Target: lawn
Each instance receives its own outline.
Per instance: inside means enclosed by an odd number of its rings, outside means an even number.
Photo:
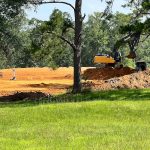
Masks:
[[[0,103],[0,150],[63,150],[111,150],[150,150],[150,89],[145,90],[128,90],[114,91],[89,93],[82,95],[72,96],[72,100],[77,101],[78,97],[80,102],[53,103],[55,102],[48,103],[40,102],[36,103],[32,102]],[[81,100],[87,100],[82,102]]]

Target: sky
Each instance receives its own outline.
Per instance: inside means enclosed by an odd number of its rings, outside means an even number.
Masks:
[[[35,8],[26,10],[27,15],[29,19],[34,18],[36,18],[40,20],[48,20],[50,15],[55,8],[60,9],[61,11],[70,13],[73,19],[74,12],[70,7],[63,4],[44,4],[39,6],[37,6],[39,7],[35,9],[37,10],[33,9]],[[106,4],[103,2],[102,4],[101,0],[83,0],[82,13],[85,14],[86,14],[86,20],[88,17],[88,15],[90,15],[94,13],[95,12],[102,12],[106,8]],[[127,8],[123,8],[120,6],[124,4],[126,0],[116,0],[114,1],[113,10],[114,14],[117,11],[125,13],[128,13],[129,11]],[[75,1],[75,0],[62,0],[71,3],[73,6]]]

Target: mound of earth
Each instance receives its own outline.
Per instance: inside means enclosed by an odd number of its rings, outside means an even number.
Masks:
[[[112,69],[110,70],[107,68],[103,69],[90,69],[85,71],[85,75],[87,75],[88,79],[89,79],[93,81],[88,81],[84,83],[83,82],[83,87],[86,88],[90,87],[91,89],[102,90],[120,89],[137,88],[150,88],[150,70],[143,71],[139,72],[135,72],[135,70],[128,68],[116,69],[115,68],[113,73]],[[94,72],[91,71],[93,70]]]
[[[118,77],[134,73],[135,71],[134,69],[127,67],[123,67],[125,68],[94,68],[88,69],[84,71],[83,78],[87,80],[105,80],[110,79],[116,77]]]
[[[6,102],[14,101],[18,101],[26,99],[33,100],[38,100],[38,99],[47,97],[50,96],[46,94],[41,92],[19,92],[15,93],[11,95],[6,96],[2,96],[0,97],[0,101],[3,102],[3,101]]]

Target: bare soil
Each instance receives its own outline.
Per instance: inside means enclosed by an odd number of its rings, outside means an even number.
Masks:
[[[93,89],[102,90],[120,89],[138,88],[150,88],[150,70],[143,71],[139,72],[136,72],[135,70],[128,67],[123,67],[125,68],[119,68],[113,69],[115,68],[111,68],[95,69],[97,68],[88,69],[84,72],[83,77],[88,81],[84,83],[84,87],[87,88],[89,87]]]
[[[13,74],[12,69],[8,69],[0,70],[0,72],[2,75],[0,78],[0,96],[4,96],[11,95],[14,93],[19,92],[40,92],[54,94],[54,95],[57,94],[65,93],[70,86],[72,85],[73,81],[73,68],[71,67],[67,68],[59,68],[55,70],[54,70],[50,68],[19,68],[15,69],[16,71],[16,80],[9,80],[12,78]]]
[[[17,93],[16,97],[17,99],[21,94],[27,97],[27,92],[29,97],[29,98],[36,97],[35,95],[43,96],[48,94],[53,95],[61,94],[67,92],[71,87],[73,83],[73,68],[71,67],[67,68],[63,67],[55,70],[48,68],[17,68],[16,71],[16,80],[9,80],[13,77],[13,73],[12,69],[8,69],[0,70],[0,97],[5,97],[3,98],[8,99],[8,95],[9,96],[15,95]],[[141,72],[137,72],[133,69],[126,67],[124,68],[119,69],[107,68],[100,69],[94,68],[82,68],[83,87],[86,88],[97,90],[109,90],[113,89],[134,88],[150,88],[150,70],[148,70]]]

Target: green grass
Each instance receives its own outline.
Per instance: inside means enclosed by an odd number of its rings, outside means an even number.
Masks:
[[[150,150],[150,88],[145,90],[128,90],[116,91],[88,93],[76,95],[70,95],[66,96],[68,102],[72,98],[73,101],[80,101],[84,100],[87,102],[49,103],[46,104],[29,102],[3,103],[0,104],[0,150],[63,150],[102,150]],[[61,97],[65,96],[59,96],[59,102]]]

